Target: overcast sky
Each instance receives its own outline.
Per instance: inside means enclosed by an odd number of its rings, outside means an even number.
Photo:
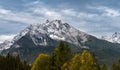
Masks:
[[[7,39],[10,39],[30,24],[37,23],[43,23],[47,19],[53,20],[54,19],[60,19],[66,22],[82,31],[100,38],[103,35],[107,35],[111,34],[115,32],[120,32],[120,4],[119,0],[0,0],[0,43]]]

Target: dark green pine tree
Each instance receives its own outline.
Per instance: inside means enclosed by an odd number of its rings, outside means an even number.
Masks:
[[[107,70],[107,66],[104,64],[103,63],[101,70]]]
[[[111,70],[118,70],[118,68],[116,64],[113,64]]]
[[[0,55],[0,70],[6,70],[4,69],[5,67],[5,60],[4,62],[5,59],[6,58]]]
[[[9,54],[5,57],[6,56],[0,56],[0,70],[30,70],[30,66],[26,63],[20,60],[19,56],[14,57]]]
[[[113,64],[111,70],[120,70],[120,60],[115,64]]]
[[[71,48],[66,44],[64,44],[61,40],[58,46],[54,51],[52,57],[52,63],[53,67],[52,65],[53,70],[61,70],[62,65],[66,62],[68,62],[71,58],[72,57]]]

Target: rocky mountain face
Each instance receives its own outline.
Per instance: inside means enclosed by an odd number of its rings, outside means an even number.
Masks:
[[[70,49],[71,48],[73,53],[80,53],[83,49],[87,49],[88,50],[92,53],[95,53],[96,58],[100,59],[99,60],[99,63],[104,63],[109,64],[120,58],[120,44],[112,43],[104,40],[98,39],[95,37],[83,32],[78,30],[67,23],[64,23],[60,20],[55,20],[51,21],[47,20],[45,23],[37,24],[33,24],[29,26],[22,31],[16,36],[14,38],[10,43],[5,43],[4,45],[0,45],[1,53],[3,55],[5,55],[9,53],[13,55],[17,55],[19,54],[21,58],[22,59],[28,62],[28,63],[32,63],[38,55],[38,54],[43,53],[51,54],[61,40],[70,45]]]
[[[31,37],[33,41],[36,45],[47,45],[46,39],[43,37],[41,36],[45,36],[45,35],[51,38],[52,39],[60,41],[59,40],[65,41],[70,43],[74,43],[72,44],[79,46],[81,45],[79,42],[77,37],[80,37],[81,38],[81,42],[85,43],[83,42],[87,41],[87,36],[89,36],[85,33],[78,30],[66,23],[62,23],[61,20],[57,20],[49,21],[47,19],[46,23],[40,24],[35,24],[31,25],[23,31],[22,31],[20,35],[17,36],[15,40],[20,38],[20,36],[24,36],[25,34],[29,34]],[[36,41],[36,37],[39,39],[43,40],[42,44],[40,41],[39,43],[37,39]]]
[[[0,44],[0,51],[1,53],[3,49],[4,50],[10,48],[11,45],[13,44],[12,41],[5,41],[5,42]]]
[[[47,36],[51,39],[59,41],[60,40],[68,42],[73,44],[77,46],[81,46],[80,42],[81,43],[83,43],[87,41],[87,39],[88,35],[85,33],[78,30],[66,23],[62,23],[61,20],[57,20],[49,21],[47,20],[45,23],[41,24],[33,24],[29,26],[18,34],[18,35],[14,37],[13,41],[10,43],[12,44],[16,42],[23,37],[27,35],[31,36],[30,37],[31,40],[32,38],[33,43],[37,46],[41,45],[44,46],[48,45],[47,39],[46,38]],[[81,40],[81,41],[78,40],[78,36]],[[12,45],[8,46],[8,49],[10,46]],[[3,48],[4,50],[4,47]]]

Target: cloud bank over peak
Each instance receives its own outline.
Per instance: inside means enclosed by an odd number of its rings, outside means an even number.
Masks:
[[[94,1],[87,0],[83,1],[83,0],[76,1],[70,0],[69,1],[63,0],[54,0],[50,1],[46,0],[16,0],[13,2],[7,3],[10,1],[6,0],[5,1],[1,1],[0,6],[0,26],[1,32],[0,30],[0,35],[11,34],[15,34],[19,32],[19,31],[23,29],[30,24],[39,23],[43,23],[45,20],[50,19],[48,20],[60,19],[72,25],[80,30],[95,36],[100,37],[101,37],[101,35],[111,34],[115,32],[119,32],[120,28],[120,23],[119,25],[120,19],[120,10],[118,6],[119,6],[118,2],[117,1],[119,0],[113,0],[108,2],[108,0],[101,1],[93,0]],[[8,28],[11,28],[11,30],[6,29]],[[115,3],[117,4],[114,4]]]

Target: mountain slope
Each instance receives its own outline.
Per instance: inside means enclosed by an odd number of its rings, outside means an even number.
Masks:
[[[52,52],[58,44],[60,40],[61,40],[70,45],[71,48],[73,53],[78,53],[85,49],[89,50],[91,53],[95,53],[96,57],[97,58],[99,59],[99,63],[105,63],[109,64],[120,58],[120,44],[117,44],[113,43],[103,40],[98,39],[95,37],[83,32],[78,30],[66,23],[61,22],[61,20],[57,20],[49,21],[47,20],[45,23],[41,24],[36,24],[28,26],[27,28],[22,31],[13,39],[13,43],[9,48],[2,51],[1,53],[2,55],[6,55],[8,53],[15,55],[19,54],[21,58],[21,59],[25,60],[29,63],[32,63],[36,57],[37,57],[39,53],[46,53],[51,54]]]

